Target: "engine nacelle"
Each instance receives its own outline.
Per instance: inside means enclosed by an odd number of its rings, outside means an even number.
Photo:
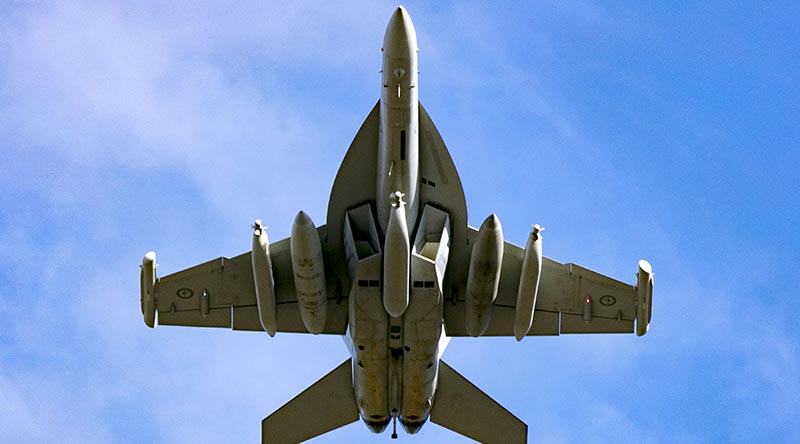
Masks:
[[[514,331],[516,340],[519,341],[528,334],[532,325],[542,266],[542,237],[540,233],[543,229],[538,225],[534,225],[527,241],[522,266],[518,291],[517,304],[515,310],[515,318]]]
[[[327,294],[323,255],[319,235],[312,220],[305,212],[300,211],[294,221],[290,243],[294,280],[301,317],[306,327],[310,333],[317,334],[321,333],[325,327],[327,312]]]
[[[155,326],[155,313],[156,309],[155,290],[155,286],[156,278],[155,274],[156,262],[156,256],[155,252],[151,251],[144,255],[140,277],[141,307],[145,324],[152,328]]]
[[[380,283],[383,261],[383,256],[371,205],[367,203],[345,212],[343,232],[345,256],[347,258],[351,284],[349,302],[349,318],[348,333],[352,341],[349,347],[354,364],[352,368],[353,386],[356,397],[356,404],[362,418],[373,433],[381,433],[391,420],[388,384],[389,376],[389,319],[383,305]]]
[[[474,337],[482,335],[488,326],[491,318],[492,305],[497,296],[504,250],[502,227],[496,215],[492,214],[482,223],[471,252],[470,267],[467,281],[466,300],[466,328],[468,333]]]
[[[641,336],[647,333],[651,319],[652,313],[653,274],[651,264],[645,260],[640,260],[638,264],[639,268],[637,275],[637,293],[636,316],[636,332],[637,336]]]
[[[276,304],[272,263],[269,251],[269,239],[265,229],[262,225],[260,220],[256,220],[254,226],[254,230],[251,256],[257,303],[260,321],[263,329],[272,337],[277,330],[277,323]]]

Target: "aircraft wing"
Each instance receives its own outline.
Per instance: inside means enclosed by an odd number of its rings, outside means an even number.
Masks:
[[[154,288],[158,325],[171,325],[205,327],[222,327],[237,330],[263,331],[259,318],[250,252],[231,258],[221,257],[193,267],[157,279]],[[290,238],[269,244],[274,274],[277,315],[277,331],[286,332],[307,333],[298,309],[290,253]],[[329,285],[329,296],[327,320],[323,334],[346,334],[348,305],[339,285],[341,276],[327,276]],[[325,261],[334,252],[324,250]],[[325,225],[317,229],[322,237],[325,232]]]
[[[633,333],[636,314],[636,291],[633,286],[571,263],[563,264],[543,256],[542,270],[532,327],[527,335],[555,335],[573,333]],[[498,295],[494,303],[490,322],[483,336],[514,336],[515,309],[524,253],[524,249],[505,241]],[[444,313],[447,336],[466,336],[464,292],[459,290],[456,297],[450,296],[450,301],[446,301]],[[477,231],[470,227],[470,238],[476,237]]]

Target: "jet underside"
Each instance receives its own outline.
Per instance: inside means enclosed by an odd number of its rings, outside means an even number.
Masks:
[[[439,359],[450,336],[514,336],[519,340],[529,335],[557,335],[561,333],[630,333],[645,334],[650,323],[653,274],[648,262],[640,260],[637,284],[625,284],[573,264],[561,264],[542,256],[541,227],[533,227],[524,249],[504,241],[500,219],[491,214],[477,230],[468,226],[466,203],[458,173],[439,132],[418,99],[417,35],[408,13],[400,6],[391,17],[384,38],[380,98],[358,131],[338,171],[330,196],[326,225],[316,226],[302,210],[295,220],[290,238],[272,244],[259,220],[254,227],[252,251],[230,259],[223,257],[159,279],[155,276],[155,253],[146,254],[142,268],[142,311],[147,325],[171,325],[227,327],[239,330],[264,330],[271,336],[280,331],[343,335],[352,357],[262,422],[262,443],[296,443],[360,419],[375,433],[381,433],[395,419],[410,433],[418,432],[427,419],[482,442],[527,443],[527,426]],[[310,424],[304,419],[310,414],[319,419]]]

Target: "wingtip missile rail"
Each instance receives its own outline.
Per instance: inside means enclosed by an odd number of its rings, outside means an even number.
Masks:
[[[141,306],[145,324],[152,329],[155,325],[155,313],[156,309],[155,290],[156,274],[155,276],[156,262],[156,252],[150,251],[144,255],[142,263],[140,278]]]
[[[637,283],[636,320],[636,332],[637,336],[642,336],[648,332],[652,313],[653,276],[652,267],[648,261],[644,260],[640,260],[638,264],[639,270],[637,274]]]

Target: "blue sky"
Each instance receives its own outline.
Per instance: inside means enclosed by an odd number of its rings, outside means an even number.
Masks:
[[[420,97],[436,123],[461,173],[472,226],[494,211],[502,221],[507,240],[523,245],[530,224],[545,225],[544,254],[632,282],[638,258],[648,258],[656,272],[653,323],[647,336],[564,336],[552,338],[453,340],[443,358],[528,424],[532,443],[586,442],[695,443],[800,442],[800,358],[796,290],[800,285],[799,183],[800,92],[800,10],[794,2],[696,2],[678,5],[648,2],[467,2],[407,2],[420,44]],[[323,224],[330,185],[349,143],[379,95],[380,47],[385,26],[396,4],[387,2],[202,4],[198,2],[10,2],[0,7],[0,275],[0,441],[19,443],[260,442],[260,420],[348,357],[341,339],[166,327],[147,330],[139,314],[138,265],[144,252],[156,249],[162,274],[250,249],[250,223],[263,218],[274,241],[287,236],[298,209]],[[389,434],[374,436],[359,422],[311,442],[390,442]],[[399,442],[467,443],[466,439],[429,423],[418,436],[401,435]]]

